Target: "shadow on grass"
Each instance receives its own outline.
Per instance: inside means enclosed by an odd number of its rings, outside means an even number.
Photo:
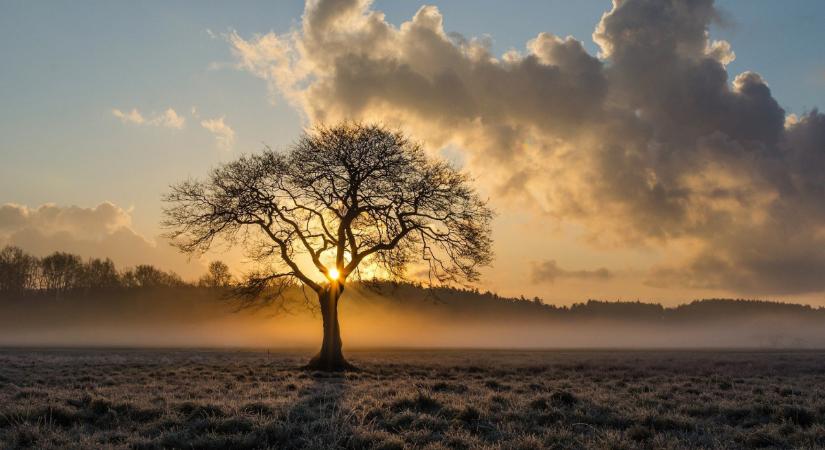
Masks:
[[[349,415],[343,404],[344,397],[348,389],[348,380],[343,373],[308,372],[312,382],[299,391],[297,400],[283,415],[281,419],[270,424],[265,430],[269,444],[279,448],[345,448],[352,435]]]
[[[279,409],[266,402],[255,402],[244,404],[234,413],[217,405],[185,403],[177,405],[176,409],[182,421],[167,425],[158,438],[131,447],[145,449],[159,449],[178,448],[219,450],[226,449],[309,449],[354,448],[348,445],[352,431],[342,404],[347,388],[347,379],[339,374],[308,373],[311,382],[299,390],[294,403],[285,409]],[[283,395],[290,395],[284,390]]]

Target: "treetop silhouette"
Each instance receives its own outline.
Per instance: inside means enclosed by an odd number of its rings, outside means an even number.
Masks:
[[[404,280],[413,265],[422,264],[431,283],[443,284],[477,280],[479,267],[492,262],[490,222],[494,213],[472,188],[469,177],[445,162],[429,158],[419,146],[400,133],[377,125],[344,123],[331,127],[319,126],[307,132],[283,154],[268,148],[261,153],[243,157],[214,169],[205,180],[189,180],[173,186],[166,197],[165,224],[177,246],[187,254],[207,251],[217,238],[242,247],[258,266],[239,286],[239,291],[249,303],[278,298],[285,288],[300,282],[317,293],[324,325],[324,336],[321,350],[307,367],[324,370],[342,370],[352,367],[344,360],[336,307],[350,276],[359,277],[367,266],[374,276]]]

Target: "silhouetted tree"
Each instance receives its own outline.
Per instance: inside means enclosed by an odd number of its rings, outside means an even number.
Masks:
[[[0,250],[0,292],[19,294],[35,288],[38,266],[39,263],[37,259],[25,253],[19,247],[7,246]]]
[[[233,278],[227,265],[221,261],[212,261],[209,265],[207,274],[201,277],[197,284],[201,287],[216,288],[222,288],[232,286]]]
[[[150,265],[137,265],[134,269],[125,271],[122,276],[122,280],[125,287],[138,288],[180,287],[187,284],[174,272],[165,272]]]
[[[116,288],[121,286],[121,281],[120,276],[112,260],[108,258],[103,260],[94,258],[88,261],[83,267],[82,276],[82,286],[87,289],[109,289]]]
[[[58,294],[77,288],[82,277],[82,261],[79,256],[63,252],[56,252],[41,259],[40,263],[42,287],[46,290]]]
[[[343,357],[337,308],[348,278],[367,265],[373,273],[401,280],[412,263],[426,264],[430,279],[443,283],[478,279],[478,267],[492,261],[490,223],[493,214],[472,188],[468,178],[445,162],[429,159],[420,147],[399,133],[375,125],[343,124],[333,127],[319,127],[303,135],[285,154],[267,150],[215,168],[206,180],[188,180],[172,187],[165,199],[169,204],[164,223],[182,251],[195,254],[208,250],[217,237],[244,246],[251,258],[259,263],[257,271],[244,280],[242,293],[250,302],[278,298],[285,287],[298,282],[317,293],[323,320],[324,336],[320,351],[308,364],[309,369],[342,370],[351,367]]]

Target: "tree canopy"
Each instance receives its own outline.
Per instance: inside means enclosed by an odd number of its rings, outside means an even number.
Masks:
[[[205,180],[190,179],[174,186],[165,199],[169,203],[164,224],[172,230],[169,234],[183,251],[193,253],[207,251],[218,238],[234,244],[242,244],[251,258],[259,263],[243,284],[249,291],[258,293],[268,287],[298,281],[318,292],[323,291],[323,279],[332,280],[331,271],[337,272],[336,282],[342,282],[367,266],[380,277],[406,280],[410,266],[420,262],[431,282],[442,283],[477,280],[478,268],[492,261],[490,223],[493,213],[472,187],[469,178],[446,162],[429,158],[420,146],[400,133],[375,125],[346,123],[331,127],[317,127],[306,133],[284,153],[267,148],[264,152],[245,156],[214,169]]]
[[[239,286],[240,298],[251,304],[281,298],[285,288],[300,282],[317,293],[323,320],[324,337],[321,349],[307,367],[324,370],[345,370],[353,368],[343,357],[337,306],[349,276],[368,270],[375,278],[406,279],[409,269],[421,263],[430,281],[443,284],[478,279],[480,266],[490,263],[492,257],[490,224],[493,214],[473,188],[468,177],[444,161],[428,158],[423,149],[400,133],[375,125],[345,123],[332,127],[318,127],[304,134],[286,153],[268,149],[258,154],[245,156],[214,169],[206,180],[189,180],[173,186],[167,200],[165,225],[171,229],[169,235],[185,253],[206,252],[217,239],[244,246],[248,256],[259,264]]]

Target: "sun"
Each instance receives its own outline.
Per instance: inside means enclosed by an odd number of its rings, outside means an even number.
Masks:
[[[340,274],[337,268],[332,268],[328,270],[328,277],[333,280],[337,280],[339,278]]]

